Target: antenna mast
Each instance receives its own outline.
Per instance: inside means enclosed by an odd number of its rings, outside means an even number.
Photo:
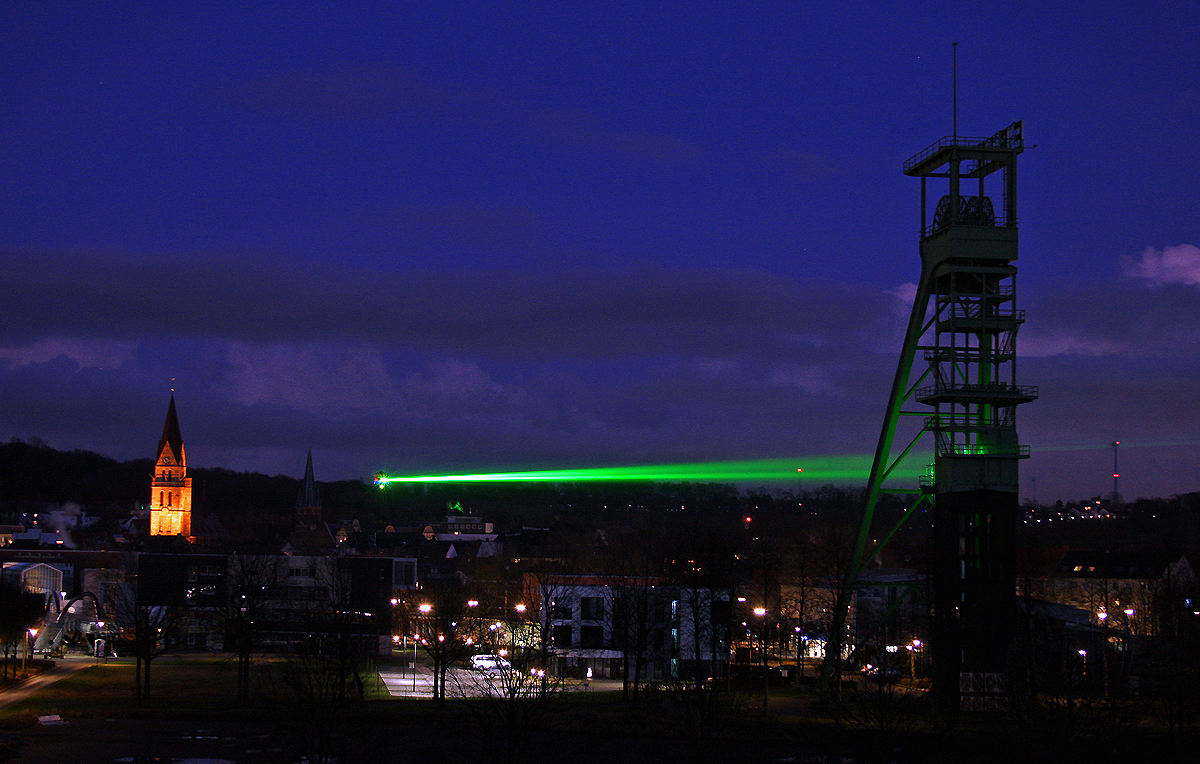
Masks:
[[[1119,482],[1118,453],[1119,441],[1112,442],[1113,454],[1113,493],[1112,500],[1115,507],[1119,502]]]
[[[952,42],[952,49],[953,54],[952,63],[952,121],[953,137],[957,143],[957,75],[957,42]]]

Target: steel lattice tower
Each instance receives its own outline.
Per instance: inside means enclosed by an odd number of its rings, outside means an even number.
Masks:
[[[841,654],[845,621],[858,577],[877,550],[927,501],[934,506],[934,623],[930,643],[934,660],[934,690],[943,709],[989,705],[1003,701],[1008,648],[1015,622],[1015,539],[1018,505],[1018,461],[1028,456],[1028,448],[1017,443],[1016,407],[1037,397],[1037,388],[1017,384],[1017,331],[1025,316],[1016,306],[1017,243],[1016,158],[1023,150],[1022,123],[1017,122],[987,138],[945,137],[904,163],[904,174],[921,178],[921,275],[873,464],[851,572],[841,594],[828,647]],[[927,433],[933,436],[935,462],[919,487],[883,488],[889,475]],[[899,524],[889,530],[873,529],[876,502],[884,490],[919,496]],[[893,455],[898,424],[905,415],[919,417],[922,425],[909,444]],[[948,186],[929,216],[927,205],[930,178]],[[986,193],[985,180],[999,173],[998,206]],[[919,352],[925,363],[923,373],[912,379]],[[871,538],[882,539],[873,550],[867,548]],[[930,408],[905,410],[913,402]]]

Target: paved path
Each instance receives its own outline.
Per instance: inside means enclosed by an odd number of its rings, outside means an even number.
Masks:
[[[0,692],[0,710],[24,701],[40,690],[52,684],[96,663],[96,659],[89,656],[77,655],[70,655],[61,659],[56,659],[51,667],[39,674]]]
[[[387,688],[390,695],[400,697],[432,697],[432,674],[427,671],[418,670],[414,678],[413,670],[407,670],[400,671],[379,671],[380,677]]]
[[[379,671],[379,677],[393,697],[412,697],[433,698],[432,672],[424,667],[418,667],[415,678],[413,673],[410,669]],[[485,696],[492,692],[486,685],[492,683],[484,674],[470,669],[450,668],[446,683],[448,696],[457,697],[476,697]],[[622,684],[621,680],[598,679],[590,681],[567,680],[572,691],[620,690]]]

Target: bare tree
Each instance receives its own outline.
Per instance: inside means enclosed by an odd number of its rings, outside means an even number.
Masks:
[[[229,558],[227,577],[227,590],[221,619],[237,657],[237,698],[244,700],[250,696],[250,672],[254,653],[260,646],[269,628],[270,609],[269,604],[280,579],[280,560],[277,556],[257,555],[234,555]]]
[[[795,636],[797,665],[796,686],[803,684],[806,645],[817,614],[824,600],[819,595],[818,579],[813,575],[813,557],[810,545],[802,543],[793,548],[784,572],[780,600],[782,623]]]
[[[569,647],[571,645],[556,645],[555,631],[556,621],[564,620],[562,616],[569,612],[578,595],[580,576],[565,572],[565,566],[560,560],[550,560],[538,566],[535,571],[525,574],[523,600],[515,606],[515,614],[521,633],[515,642],[520,645],[522,662],[535,666],[545,680],[543,689],[549,689],[549,677],[555,673],[551,664],[555,648]],[[565,620],[571,620],[567,614]]]
[[[5,579],[0,581],[0,640],[3,644],[4,675],[8,676],[8,660],[11,656],[13,667],[13,676],[17,674],[17,657],[23,645],[27,645],[28,629],[39,625],[45,611],[44,603],[42,595],[23,592],[20,586]]]
[[[284,662],[273,664],[271,672],[280,692],[289,698],[289,702],[278,708],[277,719],[286,745],[297,760],[317,764],[332,764],[339,761],[365,761],[372,752],[372,736],[362,735],[355,724],[356,710],[363,700],[360,694],[351,691],[347,679],[347,662],[353,657],[347,655],[347,643],[342,634],[312,634],[295,647]]]
[[[623,574],[611,577],[612,646],[623,654],[623,699],[636,701],[646,679],[652,662],[664,647],[662,630],[665,619],[662,600],[657,596],[658,578],[646,575]]]
[[[433,663],[433,692],[435,699],[444,700],[446,696],[446,680],[449,667],[469,655],[473,644],[478,641],[477,625],[470,611],[473,598],[467,585],[459,575],[427,579],[418,594],[409,601],[408,620],[413,634],[420,642]]]
[[[181,638],[187,610],[186,606],[177,602],[155,602],[140,594],[136,583],[126,582],[115,586],[112,591],[113,612],[119,629],[127,635],[129,648],[136,659],[135,680],[135,698],[148,699],[151,695],[151,666],[155,659],[177,646]]]
[[[528,760],[531,749],[537,740],[545,737],[546,727],[551,720],[561,721],[570,706],[562,701],[566,695],[577,690],[560,677],[549,677],[534,663],[523,661],[518,656],[509,668],[487,673],[472,672],[459,688],[460,694],[474,700],[468,706],[481,723],[484,744],[498,760],[507,764]]]

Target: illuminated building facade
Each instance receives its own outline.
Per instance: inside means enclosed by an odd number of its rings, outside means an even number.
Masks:
[[[192,540],[192,479],[186,476],[186,458],[183,440],[181,436],[173,393],[172,394],[162,435],[158,448],[155,467],[151,482],[150,513],[150,535],[155,536],[173,536],[180,535]]]

